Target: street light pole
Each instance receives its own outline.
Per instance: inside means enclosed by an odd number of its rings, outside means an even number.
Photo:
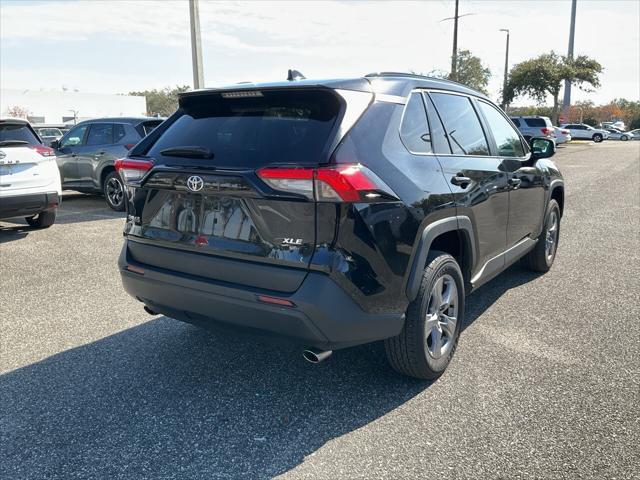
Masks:
[[[451,68],[451,80],[457,80],[457,36],[458,36],[459,0],[455,0],[455,5],[454,27],[453,42],[452,61]]]
[[[199,89],[204,88],[204,83],[202,57],[202,50],[200,29],[199,10],[198,0],[189,0],[190,21],[191,41],[192,59],[193,77],[194,89]]]
[[[510,33],[509,29],[500,29],[501,32],[507,32],[506,39],[506,49],[505,58],[504,77],[503,81],[502,104],[502,109],[506,112],[507,103],[505,99],[505,93],[507,88],[508,76],[508,65],[509,49]]]
[[[573,59],[574,51],[575,27],[576,13],[576,8],[577,0],[572,0],[570,29],[568,51],[567,57],[570,59]],[[563,103],[563,111],[567,112],[566,111],[569,107],[571,103],[571,83],[569,80],[565,80],[564,94]]]

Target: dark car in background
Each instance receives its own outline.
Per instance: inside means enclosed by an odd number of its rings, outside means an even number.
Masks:
[[[59,140],[51,144],[55,149],[61,176],[63,189],[69,189],[87,193],[103,193],[107,203],[113,210],[120,211],[124,210],[124,195],[122,182],[114,167],[115,160],[124,157],[130,149],[162,122],[162,118],[142,117],[138,118],[111,118],[93,119],[79,123],[70,130]]]

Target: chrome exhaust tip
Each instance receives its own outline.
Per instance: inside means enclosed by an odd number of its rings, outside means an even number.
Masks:
[[[151,315],[158,315],[158,313],[152,310],[152,309],[145,305],[144,307],[143,307],[146,312]]]
[[[321,350],[313,348],[308,348],[303,350],[303,358],[307,361],[313,364],[317,364],[329,358],[332,354],[332,350]]]

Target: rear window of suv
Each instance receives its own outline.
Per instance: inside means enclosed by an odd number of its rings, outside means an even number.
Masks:
[[[175,120],[151,147],[147,154],[157,159],[166,158],[161,152],[172,147],[197,147],[209,149],[213,156],[207,163],[225,167],[245,167],[256,168],[264,165],[277,163],[312,164],[320,163],[340,110],[340,104],[333,92],[320,90],[290,90],[255,92],[252,97],[224,98],[219,92],[208,95],[196,95],[183,98]],[[172,164],[180,159],[171,156]],[[194,159],[183,159],[192,163]]]
[[[529,127],[547,127],[549,126],[544,118],[525,118],[524,120]]]
[[[15,140],[16,141],[25,141],[29,145],[40,145],[41,143],[37,137],[31,130],[28,125],[22,123],[4,122],[0,122],[0,145],[4,142]]]

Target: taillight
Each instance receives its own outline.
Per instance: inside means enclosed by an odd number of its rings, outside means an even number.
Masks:
[[[356,164],[354,165],[341,165],[333,167],[315,168],[289,168],[267,167],[258,170],[257,174],[263,181],[276,190],[302,195],[311,200],[322,202],[366,202],[388,200],[397,200],[391,189],[371,171],[362,165]]]
[[[123,181],[127,183],[140,180],[145,174],[149,170],[153,167],[153,162],[149,160],[139,160],[124,158],[115,161],[114,164],[116,170],[120,175]]]
[[[53,156],[55,155],[55,151],[51,148],[43,145],[31,145],[28,147],[35,151],[41,155],[46,157]]]
[[[127,143],[129,144],[124,144],[124,147],[128,150],[129,150],[135,146],[135,143]]]
[[[541,131],[543,135],[548,135],[552,134],[554,130],[549,128],[545,128],[547,127],[543,128],[542,127]]]
[[[561,130],[561,133],[564,135],[568,135],[570,133],[569,130]]]

